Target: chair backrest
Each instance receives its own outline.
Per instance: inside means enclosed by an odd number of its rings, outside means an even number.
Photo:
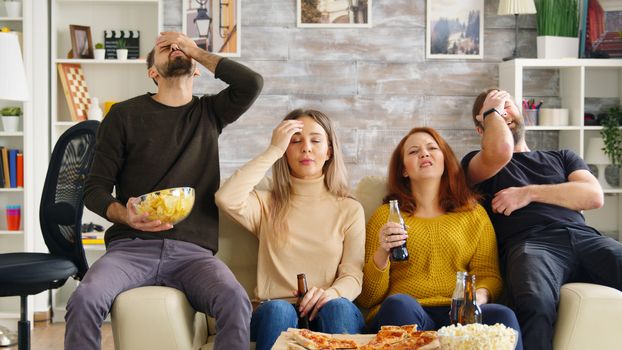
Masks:
[[[45,242],[51,254],[64,257],[73,261],[78,268],[78,274],[73,278],[82,279],[88,268],[81,240],[81,225],[83,209],[83,194],[85,181],[90,169],[93,159],[96,136],[96,131],[99,125],[98,121],[91,120],[78,123],[63,133],[54,147],[48,169],[43,190],[39,214],[41,227]]]

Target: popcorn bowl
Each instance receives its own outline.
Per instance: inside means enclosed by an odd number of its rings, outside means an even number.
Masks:
[[[514,350],[518,342],[518,331],[500,324],[496,324],[492,326],[480,324],[471,324],[463,326],[459,324],[443,327],[437,331],[442,350]]]
[[[138,197],[139,201],[133,205],[139,215],[147,213],[147,218],[151,220],[159,220],[163,223],[167,223],[174,225],[185,219],[191,213],[195,199],[195,190],[191,187],[179,187],[160,190],[145,194]]]

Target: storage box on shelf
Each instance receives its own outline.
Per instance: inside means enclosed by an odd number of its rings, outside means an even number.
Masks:
[[[558,132],[558,148],[569,148],[585,158],[589,139],[600,136],[601,126],[585,125],[584,118],[585,113],[597,114],[606,111],[609,107],[622,105],[622,60],[618,59],[517,59],[499,64],[499,86],[513,95],[519,107],[523,98],[539,98],[531,89],[528,79],[536,74],[552,74],[552,81],[558,78],[559,83],[557,87],[558,95],[550,99],[548,106],[568,109],[569,126],[527,126],[528,133],[550,131]],[[622,186],[604,189],[605,195],[605,204],[603,208],[584,212],[588,223],[611,237],[622,240]]]
[[[100,104],[100,108],[104,110],[104,104],[109,101],[119,102],[156,89],[152,81],[147,78],[145,58],[153,46],[161,27],[161,2],[157,0],[51,0],[51,19],[50,23],[52,59],[50,63],[51,93],[51,140],[52,146],[62,133],[77,122],[71,118],[59,76],[57,66],[60,62],[81,64],[90,97],[98,97]],[[68,58],[67,54],[72,48],[69,26],[72,24],[90,27],[93,46],[99,42],[104,42],[104,31],[117,30],[131,30],[140,32],[139,43],[139,59],[118,60],[114,59],[97,60],[90,58]],[[62,321],[64,317],[66,301],[76,287],[75,281],[68,281],[54,296],[54,321]],[[103,245],[85,245],[87,259],[90,265],[103,254],[104,249]],[[83,216],[83,223],[93,222],[106,228],[111,225],[104,219],[85,208]]]

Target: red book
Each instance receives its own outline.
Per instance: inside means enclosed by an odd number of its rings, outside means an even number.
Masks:
[[[23,154],[18,152],[17,157],[17,187],[24,187],[24,183],[23,174],[24,173],[23,168]]]

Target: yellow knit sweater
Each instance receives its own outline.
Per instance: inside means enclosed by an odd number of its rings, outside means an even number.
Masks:
[[[414,296],[422,306],[442,306],[450,304],[457,271],[466,271],[477,276],[476,288],[486,288],[490,293],[491,300],[500,294],[502,286],[498,263],[498,255],[495,234],[491,223],[484,208],[479,205],[473,210],[446,214],[435,218],[422,218],[411,216],[403,216],[408,229],[407,247],[409,254],[409,260],[405,262],[391,263],[383,270],[378,269],[373,260],[373,256],[379,245],[378,235],[381,227],[387,222],[390,207],[386,204],[377,209],[367,224],[367,232],[363,286],[361,294],[357,300],[360,305],[371,309],[367,319],[372,318],[377,312],[381,303],[387,296],[400,293]]]

